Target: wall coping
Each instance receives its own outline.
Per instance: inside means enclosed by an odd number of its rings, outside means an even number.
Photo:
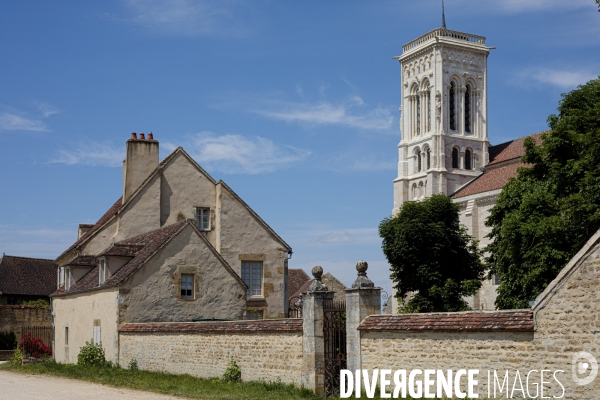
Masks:
[[[357,329],[363,331],[450,331],[454,332],[493,331],[503,331],[534,332],[533,310],[508,310],[506,311],[493,311],[489,312],[481,311],[446,313],[407,314],[393,315],[374,315],[366,317],[361,323]]]
[[[122,325],[119,330],[120,333],[184,333],[207,332],[240,333],[265,332],[303,332],[303,319],[277,319],[275,320],[259,320],[225,321],[187,322],[146,323],[130,323]]]

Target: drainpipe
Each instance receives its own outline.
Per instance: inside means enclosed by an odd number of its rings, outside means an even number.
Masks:
[[[50,295],[50,308],[51,316],[52,336],[52,356],[55,361],[55,329],[54,318],[55,314],[53,310],[53,299]]]

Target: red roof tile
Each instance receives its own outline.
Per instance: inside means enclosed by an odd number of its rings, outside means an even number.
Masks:
[[[522,137],[511,141],[492,146],[490,146],[488,150],[490,162],[486,166],[486,168],[506,161],[518,159],[524,155],[524,141],[526,137]],[[533,138],[536,143],[540,144],[542,140],[540,136],[548,131],[534,134],[528,137]]]
[[[301,269],[288,269],[288,300],[308,281],[312,280],[305,271]]]
[[[455,199],[471,195],[499,189],[506,185],[511,178],[516,176],[518,168],[524,167],[526,165],[522,163],[517,163],[515,164],[511,164],[485,172],[476,178],[460,190],[452,195],[452,198]]]
[[[279,319],[277,320],[260,320],[238,321],[218,321],[196,322],[158,323],[134,323],[122,325],[118,332],[146,332],[150,333],[155,332],[226,332],[241,333],[264,332],[302,332],[303,328],[303,323],[302,319]]]
[[[414,314],[386,315],[368,316],[357,328],[364,331],[424,331],[428,330],[441,331],[533,331],[534,327],[533,314],[532,310],[513,310],[509,311],[480,312],[442,313]]]
[[[2,294],[23,295],[33,295],[48,296],[56,289],[57,271],[56,266],[52,260],[30,258],[6,255],[0,257],[0,291]]]

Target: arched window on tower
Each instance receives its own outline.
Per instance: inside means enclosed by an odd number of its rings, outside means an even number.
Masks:
[[[465,152],[465,169],[467,170],[471,170],[472,168],[472,154],[471,150],[467,149]]]
[[[449,92],[449,114],[450,130],[456,130],[455,115],[455,86],[454,82],[451,82],[451,84]]]
[[[422,160],[421,153],[420,150],[417,154],[417,172],[421,172],[422,168]]]
[[[453,148],[452,151],[452,168],[459,168],[459,152],[457,148]]]
[[[426,161],[427,169],[428,171],[431,167],[431,151],[432,150],[428,149],[426,154]]]
[[[464,103],[465,101],[465,132],[470,133],[471,131],[471,89],[470,84],[466,86],[465,98]]]

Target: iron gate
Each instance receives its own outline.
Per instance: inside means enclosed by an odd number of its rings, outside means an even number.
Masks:
[[[287,318],[302,318],[302,298],[299,296],[294,296],[288,300],[288,313]]]
[[[324,344],[325,372],[325,392],[326,396],[339,396],[340,392],[340,371],[347,368],[346,347],[346,305],[344,301],[336,301],[333,299],[325,299],[324,306],[324,324],[323,322]]]

